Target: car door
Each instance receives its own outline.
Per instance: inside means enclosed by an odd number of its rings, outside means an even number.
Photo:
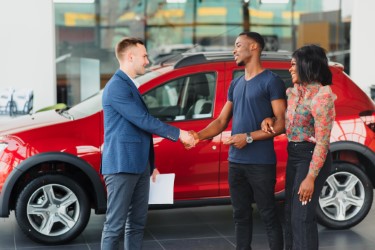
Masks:
[[[206,65],[190,67],[175,71],[162,79],[156,79],[159,83],[154,87],[143,94],[144,101],[148,107],[151,114],[163,121],[184,130],[191,130],[198,131],[204,128],[217,117],[221,110],[223,104],[222,95],[224,87],[223,84],[223,72],[224,68],[221,62]],[[213,138],[202,141],[195,147],[187,151],[180,142],[174,142],[154,135],[155,160],[156,166],[161,173],[176,173],[175,179],[174,196],[175,200],[180,200],[217,197],[219,194],[219,168],[220,146],[221,135],[218,135]]]

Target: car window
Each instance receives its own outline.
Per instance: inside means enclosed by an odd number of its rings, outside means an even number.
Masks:
[[[186,120],[208,118],[212,117],[213,106],[213,102],[215,94],[216,78],[216,73],[200,73],[185,76],[172,80],[149,91],[143,95],[144,100],[149,109],[150,114],[164,121],[171,121]]]
[[[271,71],[277,74],[284,82],[285,83],[285,87],[288,88],[293,86],[291,78],[291,76],[288,70],[276,69],[268,69]],[[233,72],[232,80],[243,75],[244,74],[244,70],[237,70]]]

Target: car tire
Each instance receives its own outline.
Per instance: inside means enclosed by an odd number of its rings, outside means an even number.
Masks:
[[[45,175],[37,178],[29,183],[20,194],[17,200],[15,211],[16,218],[19,225],[23,232],[30,238],[35,241],[46,244],[61,244],[70,241],[78,236],[85,228],[88,222],[90,215],[90,204],[87,196],[85,192],[79,184],[71,178],[61,175]]]
[[[332,229],[346,229],[354,226],[361,222],[366,216],[371,208],[373,200],[373,187],[371,182],[367,176],[357,165],[348,162],[334,161],[332,168],[332,172],[327,179],[321,192],[317,209],[317,219],[320,224]]]

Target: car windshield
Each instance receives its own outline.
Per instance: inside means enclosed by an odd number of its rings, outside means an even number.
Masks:
[[[103,90],[100,90],[99,92],[92,96],[84,100],[78,104],[74,106],[67,111],[73,118],[74,119],[79,119],[96,113],[102,110],[102,96]]]
[[[136,77],[135,80],[139,85],[140,86],[152,79],[160,75],[161,73],[157,71],[150,71],[148,72],[143,75]]]
[[[79,119],[96,113],[102,110],[102,97],[103,89],[97,93],[90,97],[89,97],[76,105],[72,107],[68,110],[65,110],[61,113],[66,116],[72,117],[72,119]],[[160,72],[154,71],[150,71],[145,74],[141,76],[136,77],[135,80],[139,85],[141,85],[150,80],[161,74]]]

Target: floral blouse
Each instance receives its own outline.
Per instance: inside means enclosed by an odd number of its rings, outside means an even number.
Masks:
[[[288,102],[286,114],[286,134],[288,138],[288,141],[299,142],[305,141],[312,142],[316,144],[310,164],[310,171],[317,175],[324,164],[329,147],[331,130],[335,117],[334,101],[336,97],[329,86],[323,86],[319,83],[315,83],[315,82],[307,85],[295,84],[294,87],[287,90]]]

